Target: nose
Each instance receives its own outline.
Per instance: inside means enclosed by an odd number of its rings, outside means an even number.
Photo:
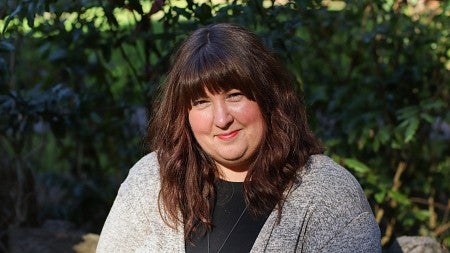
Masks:
[[[230,126],[230,125],[233,121],[233,117],[228,107],[224,101],[219,101],[221,102],[217,102],[214,106],[214,124],[219,128],[224,129]]]

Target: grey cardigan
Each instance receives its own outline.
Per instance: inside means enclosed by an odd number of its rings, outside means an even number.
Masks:
[[[250,252],[381,252],[380,231],[366,198],[359,183],[351,174],[328,157],[321,155],[315,155],[310,157],[309,161],[299,176],[299,181],[288,191],[286,200],[283,205],[281,220],[277,223],[277,210],[272,212],[261,230]],[[158,195],[160,187],[159,172],[159,167],[155,153],[150,153],[135,164],[130,171],[128,176],[121,186],[101,233],[97,249],[97,253],[130,252],[184,252],[185,247],[183,229],[175,230],[170,228],[163,222],[158,209]]]

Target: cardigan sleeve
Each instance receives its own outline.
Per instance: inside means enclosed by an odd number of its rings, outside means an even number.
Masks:
[[[327,157],[319,157],[314,157],[315,163],[311,169],[309,177],[305,175],[305,186],[303,189],[311,196],[311,215],[308,220],[309,226],[305,233],[305,239],[310,249],[314,249],[318,252],[354,252],[375,253],[381,252],[380,233],[379,227],[374,218],[374,216],[360,185],[353,175]]]
[[[132,167],[126,179],[120,186],[118,193],[102,229],[96,253],[127,252],[133,252],[137,249],[144,243],[145,239],[151,232],[152,227],[149,223],[148,215],[148,209],[152,206],[154,206],[158,203],[152,203],[150,184],[150,171],[154,157],[150,156],[146,156]]]
[[[374,221],[372,213],[367,212],[363,212],[355,218],[346,226],[338,233],[327,242],[322,249],[321,252],[333,252],[372,253],[376,253],[381,252],[381,245],[379,240],[380,234],[377,223]]]

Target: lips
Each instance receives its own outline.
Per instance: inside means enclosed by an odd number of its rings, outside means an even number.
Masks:
[[[222,140],[230,140],[234,138],[239,132],[239,130],[234,130],[236,131],[226,132],[228,133],[217,134],[216,137]]]

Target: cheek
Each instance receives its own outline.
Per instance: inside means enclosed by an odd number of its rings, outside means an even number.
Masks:
[[[210,117],[205,113],[191,110],[189,113],[189,122],[191,129],[194,134],[195,135],[209,132],[210,121],[211,121]]]
[[[257,105],[253,105],[246,113],[245,117],[244,117],[246,122],[244,124],[251,128],[254,141],[259,142],[262,140],[265,133],[266,128],[266,124],[263,116],[258,106]]]
[[[255,125],[255,127],[259,125],[264,125],[264,120],[261,112],[258,105],[254,102],[251,102],[251,103],[241,108],[239,109],[241,109],[238,114],[239,114],[242,122],[248,124]]]

